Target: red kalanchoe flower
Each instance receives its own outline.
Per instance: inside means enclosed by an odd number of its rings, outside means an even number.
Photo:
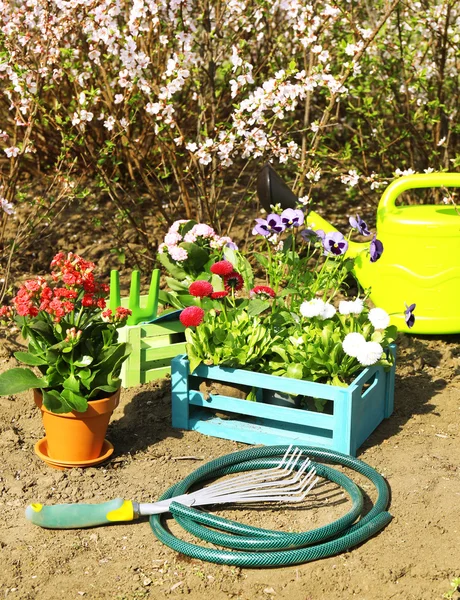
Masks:
[[[228,292],[226,291],[216,291],[218,292],[213,292],[210,297],[212,298],[210,299],[221,299],[228,296]]]
[[[119,306],[118,308],[117,306],[115,313],[115,317],[116,321],[123,321],[128,319],[128,317],[132,315],[132,311],[129,309]]]
[[[257,296],[265,298],[274,298],[276,294],[274,290],[270,287],[261,285],[262,286],[256,286],[251,290],[250,291],[250,296],[251,298],[255,296]]]
[[[233,272],[229,274],[224,276],[224,285],[225,289],[229,294],[232,290],[237,291],[241,290],[244,284],[243,278],[238,272],[233,271]]]
[[[210,267],[210,271],[214,274],[216,274],[222,276],[228,275],[233,272],[234,268],[232,264],[229,261],[223,260],[214,264]]]
[[[85,294],[83,297],[81,302],[82,306],[86,307],[90,307],[96,304],[93,298],[93,295],[89,294]]]
[[[11,307],[7,306],[1,306],[0,309],[0,318],[8,318],[8,319],[12,318],[13,314]]]
[[[196,297],[206,297],[211,295],[214,291],[212,285],[208,281],[202,280],[198,280],[189,285],[189,290],[190,294]]]
[[[182,324],[187,327],[194,327],[198,326],[202,323],[204,316],[205,312],[202,308],[195,306],[191,306],[184,309],[181,313],[179,317]]]

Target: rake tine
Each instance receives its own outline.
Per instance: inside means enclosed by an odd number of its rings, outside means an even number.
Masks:
[[[292,446],[290,446],[281,461],[280,464],[270,469],[255,471],[250,472],[219,483],[213,484],[205,488],[200,489],[195,495],[202,495],[217,494],[220,490],[229,488],[234,489],[235,484],[237,486],[243,485],[248,482],[252,488],[259,481],[279,480],[280,472],[284,472],[284,477],[291,473],[298,459],[298,456],[296,462],[287,472],[286,467],[280,469],[280,466],[286,458]],[[288,466],[292,461],[292,456],[287,463]],[[293,456],[298,452],[295,448]]]
[[[292,483],[290,482],[286,485],[282,485],[278,487],[268,487],[264,489],[251,490],[235,491],[235,493],[242,497],[249,497],[253,495],[256,497],[268,496],[275,493],[278,495],[282,494],[289,495],[294,495],[302,493],[304,489],[316,474],[316,470],[313,468],[303,479],[300,483],[296,482]]]
[[[242,501],[252,499],[258,500],[269,499],[292,496],[297,496],[302,493],[305,488],[316,474],[316,470],[313,466],[303,478],[297,476],[289,480],[280,482],[280,486],[276,486],[271,482],[262,483],[255,486],[232,487],[230,485],[226,488],[220,490],[218,494],[205,495],[197,494],[196,501],[202,503],[206,498],[210,502],[214,501],[219,502]],[[301,468],[304,472],[310,462],[308,458],[304,463]]]
[[[277,473],[273,472],[268,479],[264,475],[263,471],[253,473],[253,477],[244,476],[240,478],[236,477],[220,484],[215,484],[201,490],[194,494],[197,498],[202,498],[210,496],[216,498],[229,493],[240,493],[249,490],[254,490],[266,487],[272,487],[276,481],[280,481],[283,486],[296,482],[299,478],[298,473],[290,480],[284,480],[283,477],[290,475],[297,464],[299,457],[297,457],[296,462],[291,465],[291,470],[286,473]]]
[[[197,499],[200,505],[217,503],[239,503],[276,501],[291,502],[299,502],[303,500],[314,486],[318,480],[318,478],[314,479],[312,482],[310,477],[305,483],[303,487],[308,486],[301,493],[297,492],[280,492],[276,489],[264,490],[260,493],[252,494],[250,491],[245,494],[229,494],[213,500],[211,497],[203,499],[205,500]],[[272,493],[276,491],[277,493]]]

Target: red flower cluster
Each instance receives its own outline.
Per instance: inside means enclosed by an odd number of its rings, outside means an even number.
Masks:
[[[179,317],[182,324],[186,327],[198,326],[202,323],[204,316],[205,312],[202,308],[195,306],[191,306],[184,309],[181,313]]]
[[[190,294],[196,297],[205,297],[210,296],[213,292],[213,287],[208,281],[204,280],[198,280],[189,285],[189,290]]]
[[[85,293],[82,300],[83,307],[96,307],[101,309],[105,308],[106,303],[103,297],[109,292],[109,286],[96,281],[93,271],[97,267],[94,263],[85,260],[79,256],[73,253],[68,253],[67,257],[63,252],[56,254],[51,263],[53,281],[61,279],[68,288],[82,288]]]
[[[223,260],[216,263],[215,263],[210,267],[210,271],[215,274],[222,276],[228,275],[233,272],[233,265],[229,261]]]
[[[238,273],[236,271],[232,271],[232,272],[224,276],[224,287],[227,292],[230,293],[233,291],[237,291],[241,290],[244,284],[244,280],[242,276]]]
[[[96,281],[93,272],[95,265],[72,253],[58,253],[51,263],[52,271],[51,275],[54,282],[62,281],[64,285],[53,287],[48,284],[45,278],[40,276],[34,279],[28,280],[22,285],[12,303],[15,310],[19,316],[35,318],[41,311],[48,313],[56,323],[75,309],[76,302],[81,298],[81,305],[86,308],[93,308],[104,309],[106,305],[105,295],[109,292],[109,286]],[[11,316],[4,307],[0,316]]]
[[[114,323],[119,323],[124,321],[128,319],[128,318],[133,312],[129,309],[124,308],[120,306],[115,309],[115,314],[112,313],[114,312],[110,309],[105,310],[102,314],[103,321]]]
[[[255,296],[257,296],[265,298],[274,298],[276,294],[274,290],[270,287],[261,285],[262,286],[256,286],[251,290],[250,291],[250,296],[251,298]]]

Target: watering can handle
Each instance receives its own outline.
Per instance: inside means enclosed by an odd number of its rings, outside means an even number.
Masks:
[[[442,187],[460,187],[460,173],[452,173],[436,172],[434,173],[408,175],[397,179],[388,186],[381,197],[379,205],[379,212],[383,209],[390,209],[394,207],[396,199],[404,192],[412,189]]]

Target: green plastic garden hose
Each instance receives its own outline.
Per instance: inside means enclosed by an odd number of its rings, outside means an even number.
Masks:
[[[151,515],[150,520],[151,528],[160,541],[176,551],[191,557],[220,564],[257,568],[283,566],[303,563],[338,554],[368,539],[388,524],[392,517],[386,510],[389,502],[389,490],[383,477],[374,469],[359,459],[331,450],[299,445],[304,454],[313,459],[322,460],[350,468],[366,477],[376,488],[378,496],[371,510],[358,521],[363,505],[363,494],[350,478],[330,466],[320,463],[314,463],[318,475],[343,487],[353,502],[348,513],[332,523],[314,530],[298,533],[288,533],[258,528],[232,521],[173,502],[169,509],[174,518],[185,530],[199,538],[231,550],[210,548],[187,542],[172,535],[164,526],[162,515]],[[160,501],[186,493],[193,485],[206,480],[237,472],[271,468],[279,464],[279,457],[284,455],[289,446],[263,446],[229,454],[204,465],[170,488],[161,496]]]

